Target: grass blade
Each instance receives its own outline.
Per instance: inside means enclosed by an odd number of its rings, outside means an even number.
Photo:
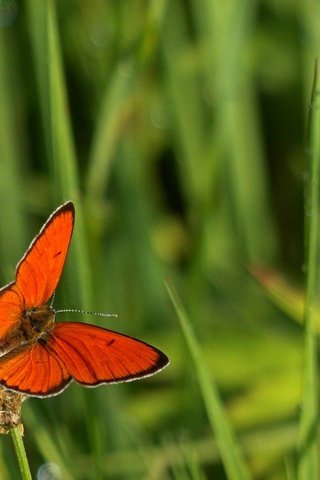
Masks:
[[[208,417],[213,431],[214,431],[225,469],[230,480],[245,480],[250,478],[250,474],[242,457],[242,453],[236,441],[219,396],[218,391],[210,376],[203,358],[201,350],[193,331],[191,324],[181,303],[174,291],[167,284],[166,286],[169,294],[177,314],[196,370],[199,383]]]
[[[21,476],[23,480],[32,480],[28,461],[23,441],[23,436],[19,427],[11,428],[11,434],[18,461],[20,470]]]
[[[13,32],[0,29],[0,134],[1,153],[0,170],[0,203],[1,207],[0,222],[0,232],[14,232],[11,237],[2,234],[0,245],[0,252],[2,260],[7,259],[7,265],[15,261],[24,246],[25,232],[25,224],[23,212],[23,207],[25,200],[25,194],[23,178],[25,174],[24,154],[25,139],[24,132],[14,133],[18,117],[20,122],[24,115],[23,100],[23,86],[17,77],[13,80],[18,61],[16,40]],[[3,271],[1,280],[9,280]]]
[[[75,150],[68,106],[68,101],[64,74],[55,7],[55,2],[48,2],[48,34],[49,70],[48,74],[49,78],[50,123],[49,130],[51,141],[50,151],[51,155],[50,161],[54,177],[55,196],[64,201],[68,199],[76,200],[78,198],[80,189]],[[91,276],[84,232],[84,221],[82,215],[81,209],[77,207],[77,230],[83,234],[76,234],[73,242],[74,248],[74,264],[78,270],[76,277],[78,281],[77,289],[72,288],[78,292],[78,305],[84,304],[86,308],[90,307],[92,295],[90,287],[91,283]]]
[[[91,200],[103,198],[110,173],[114,151],[117,143],[122,132],[123,126],[130,111],[132,102],[129,97],[132,89],[133,80],[135,75],[133,67],[129,62],[120,65],[116,68],[111,79],[110,79],[101,103],[101,109],[94,132],[91,155],[88,162],[89,166],[87,186],[88,194]]]
[[[315,480],[319,478],[318,444],[317,423],[319,414],[318,409],[319,397],[318,393],[316,336],[315,332],[316,310],[319,282],[318,278],[319,250],[318,240],[319,236],[319,201],[320,149],[320,129],[319,96],[320,89],[319,68],[317,63],[315,69],[314,82],[312,94],[309,124],[310,144],[310,152],[308,170],[308,180],[306,195],[305,225],[306,229],[306,248],[307,282],[305,316],[305,341],[303,379],[303,396],[300,429],[299,461],[298,466],[298,480]]]

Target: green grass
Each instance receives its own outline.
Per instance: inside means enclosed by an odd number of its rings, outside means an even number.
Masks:
[[[250,478],[247,468],[243,460],[243,456],[241,452],[225,414],[216,386],[212,381],[200,348],[188,318],[179,299],[169,286],[167,286],[168,292],[176,311],[196,370],[200,388],[208,417],[214,435],[215,435],[228,478],[232,480],[245,480]]]
[[[307,280],[305,314],[305,342],[303,398],[301,420],[301,428],[298,473],[298,478],[317,478],[319,475],[318,442],[319,395],[318,390],[317,347],[316,322],[318,299],[318,292],[319,286],[317,265],[319,264],[318,241],[320,231],[319,224],[319,186],[320,164],[320,134],[319,99],[320,89],[318,63],[315,67],[314,82],[310,105],[309,142],[309,160],[308,171],[309,175],[306,192],[306,252]]]
[[[317,479],[318,419],[317,349],[313,326],[319,316],[318,293],[318,125],[317,94],[313,100],[308,142],[305,123],[311,91],[314,59],[318,54],[317,6],[313,0],[294,7],[290,2],[212,1],[133,0],[120,2],[92,0],[62,2],[25,0],[11,24],[0,27],[0,275],[3,285],[13,278],[15,265],[48,215],[60,204],[71,198],[76,204],[76,225],[68,262],[55,299],[56,308],[73,308],[118,313],[117,319],[60,314],[58,320],[85,320],[132,335],[154,344],[167,353],[172,363],[164,372],[140,382],[86,390],[74,384],[59,396],[45,400],[30,399],[22,405],[26,450],[33,479],[42,465],[53,463],[64,479],[193,479],[256,478],[260,480]],[[10,436],[0,436],[0,479],[21,478]],[[246,269],[263,264],[273,269],[271,276],[260,278],[264,288],[257,284]],[[285,272],[289,282],[284,285],[274,271]],[[11,1],[0,7],[0,25]],[[164,280],[177,292],[170,300]],[[307,301],[305,321],[301,322],[305,290]],[[302,288],[291,291],[290,280]],[[302,213],[306,201],[306,223]],[[308,188],[303,196],[305,177]]]

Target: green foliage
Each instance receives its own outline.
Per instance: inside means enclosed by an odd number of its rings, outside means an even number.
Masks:
[[[76,226],[70,255],[55,300],[56,308],[74,308],[117,313],[119,318],[102,319],[60,314],[57,320],[81,319],[132,335],[154,344],[168,354],[172,364],[162,373],[144,381],[89,390],[74,384],[56,398],[28,400],[22,407],[26,449],[34,479],[41,468],[57,479],[213,479],[235,478],[248,470],[253,478],[276,480],[302,475],[318,443],[309,426],[316,419],[315,350],[310,329],[302,382],[303,327],[291,319],[292,310],[300,320],[304,297],[291,297],[287,289],[283,298],[269,282],[266,288],[286,307],[284,313],[277,309],[247,271],[247,267],[265,265],[284,270],[303,286],[302,268],[304,260],[303,182],[305,173],[305,119],[312,85],[312,70],[319,43],[319,7],[316,0],[296,3],[283,1],[139,0],[70,0],[62,2],[51,0],[0,1],[0,277],[4,284],[13,278],[15,265],[48,215],[61,203],[71,198],[76,204]],[[177,290],[194,331],[193,340],[201,353],[196,361],[191,339],[188,349],[175,311],[164,285],[164,279]],[[9,437],[0,437],[0,479],[20,478]],[[308,405],[315,407],[299,426],[299,404]],[[312,266],[317,281],[317,261]],[[307,385],[302,396],[301,383]]]

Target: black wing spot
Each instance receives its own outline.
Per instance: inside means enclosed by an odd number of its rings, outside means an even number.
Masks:
[[[62,254],[62,251],[61,250],[59,251],[53,255],[53,258],[57,257]]]
[[[115,339],[111,339],[107,344],[107,346],[111,346],[115,341]]]

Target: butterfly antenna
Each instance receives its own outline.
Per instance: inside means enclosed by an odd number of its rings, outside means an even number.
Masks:
[[[106,317],[118,317],[118,315],[113,313],[107,313],[99,312],[89,311],[78,309],[61,309],[59,310],[55,310],[55,313],[67,313],[65,312],[74,313],[79,313],[83,314],[99,316]]]
[[[54,290],[52,297],[50,305],[50,307],[52,307],[55,299],[55,292]]]

